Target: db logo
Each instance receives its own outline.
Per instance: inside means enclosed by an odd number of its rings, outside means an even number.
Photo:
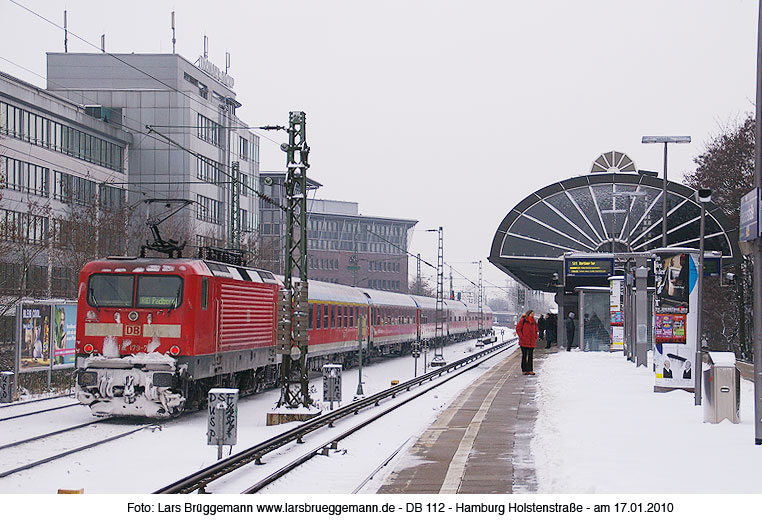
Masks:
[[[141,326],[139,325],[125,325],[125,335],[130,335],[139,336],[141,332]]]

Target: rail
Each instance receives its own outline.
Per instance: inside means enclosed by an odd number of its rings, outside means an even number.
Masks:
[[[517,340],[511,339],[490,347],[486,347],[476,353],[410,380],[314,418],[292,429],[201,470],[154,492],[154,494],[186,494],[205,487],[210,483],[251,462],[260,464],[263,456],[291,442],[301,443],[306,435],[325,426],[333,426],[334,422],[348,415],[354,415],[364,408],[379,405],[382,400],[395,397],[399,394],[455,370],[470,364],[483,357],[513,346]]]

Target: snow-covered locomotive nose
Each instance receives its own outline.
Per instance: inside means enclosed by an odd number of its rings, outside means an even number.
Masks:
[[[99,356],[88,358],[78,372],[76,383],[77,397],[81,403],[90,406],[94,415],[100,416],[125,415],[155,418],[165,418],[181,412],[186,400],[181,394],[173,390],[176,380],[176,360],[169,356],[156,353],[147,354],[143,353],[120,358],[110,358]]]

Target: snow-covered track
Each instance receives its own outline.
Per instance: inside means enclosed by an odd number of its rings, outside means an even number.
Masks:
[[[52,400],[59,399],[71,398],[75,395],[70,393],[71,394],[60,395],[45,397],[34,399],[27,400],[17,401],[10,403],[0,405],[0,410],[8,408],[20,406],[31,405]]]
[[[5,421],[22,418],[34,415],[56,411],[63,409],[72,407],[76,406],[80,406],[80,403],[72,403],[56,407],[48,408],[19,414],[0,418],[0,422]]]
[[[106,443],[114,441],[133,434],[139,431],[150,428],[158,428],[158,424],[150,424],[134,428],[106,438],[61,452],[23,465],[6,471],[0,472],[0,478],[4,477],[44,464],[60,459],[67,456],[87,450]],[[94,421],[84,426],[88,426],[101,421]],[[69,431],[75,428],[68,428]]]
[[[514,339],[484,348],[473,354],[428,373],[359,400],[310,420],[283,433],[188,476],[155,492],[159,494],[186,494],[198,490],[205,491],[206,486],[215,481],[252,462],[259,464],[265,455],[292,442],[302,443],[307,434],[324,427],[332,427],[336,421],[351,415],[355,415],[364,408],[378,406],[382,400],[394,397],[442,376],[465,367],[458,375],[478,365],[477,361],[483,361],[513,346],[517,341]],[[289,464],[266,479],[270,483],[302,464],[316,453],[324,452],[340,440],[350,435],[394,409],[425,393],[428,389],[398,404],[340,435],[334,440],[324,444],[312,454],[307,454],[302,462]],[[256,492],[257,485],[248,488],[245,492],[250,493]],[[452,378],[447,378],[444,383]]]
[[[87,427],[94,424],[108,420],[108,418],[100,418],[92,421],[72,426],[51,432],[20,440],[0,446],[0,451],[25,444],[63,434],[75,430]]]

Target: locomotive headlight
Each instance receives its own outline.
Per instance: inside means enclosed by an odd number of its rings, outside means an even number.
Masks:
[[[83,351],[88,354],[92,354],[94,350],[94,346],[93,345],[88,343],[83,347]]]
[[[169,349],[169,353],[174,356],[178,356],[180,354],[180,350],[179,346],[175,345],[174,345]]]
[[[128,317],[130,320],[134,322],[135,321],[138,319],[139,315],[137,311],[131,311],[128,315]]]
[[[78,383],[80,387],[88,387],[97,385],[97,373],[92,371],[86,371],[78,373]]]
[[[171,387],[173,379],[173,374],[168,372],[154,372],[152,380],[154,387]]]

